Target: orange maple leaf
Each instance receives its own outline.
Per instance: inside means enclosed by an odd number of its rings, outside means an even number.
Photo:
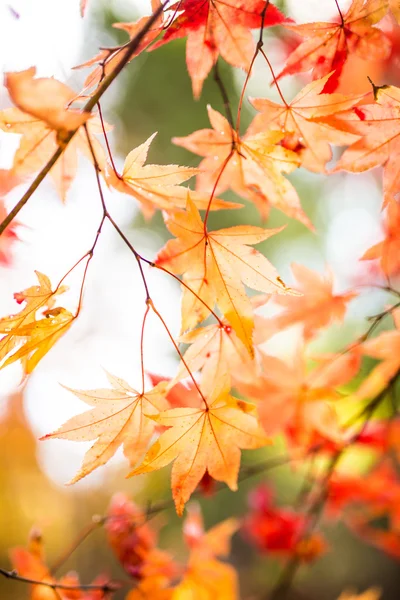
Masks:
[[[384,17],[388,10],[388,0],[353,0],[346,14],[339,13],[334,22],[315,22],[296,25],[284,24],[286,28],[301,36],[306,38],[290,55],[284,68],[277,78],[313,69],[313,79],[318,79],[335,70],[334,75],[329,79],[324,89],[325,93],[331,93],[337,88],[342,70],[349,54],[354,53],[365,60],[381,60],[387,58],[391,49],[390,41],[383,31],[374,26]]]
[[[166,30],[162,39],[153,46],[151,50],[159,47],[172,40],[188,36],[186,58],[189,74],[192,80],[194,98],[200,97],[203,83],[220,54],[230,64],[247,70],[254,54],[255,45],[251,29],[260,28],[262,24],[266,27],[277,25],[286,21],[285,17],[272,3],[265,0],[207,0],[200,2],[196,0],[180,0],[167,8],[172,12],[172,20]],[[265,10],[263,22],[261,17]]]
[[[27,548],[19,547],[11,549],[10,553],[10,557],[13,567],[20,576],[30,579],[47,583],[55,583],[55,579],[51,575],[45,561],[43,546],[41,536],[37,530],[32,530],[29,537]],[[56,600],[60,597],[56,591],[46,586],[36,585],[32,585],[31,590],[31,600]]]
[[[93,161],[92,154],[88,144],[86,134],[81,125],[87,122],[87,128],[99,167],[103,171],[105,167],[105,157],[102,147],[92,134],[103,132],[97,120],[91,118],[91,114],[68,108],[69,104],[76,99],[76,93],[64,84],[52,78],[42,78],[34,79],[36,69],[33,67],[25,71],[14,73],[6,73],[5,84],[14,103],[19,108],[11,108],[0,111],[0,129],[8,133],[22,134],[15,156],[11,174],[20,176],[28,175],[40,170],[48,161],[59,147],[63,147],[65,138],[70,132],[77,131],[67,148],[49,172],[63,201],[77,170],[77,150],[83,152],[89,160]]]
[[[139,508],[122,493],[117,493],[112,498],[108,511],[105,525],[108,539],[110,545],[126,572],[132,577],[138,579],[142,584],[146,581],[145,590],[148,582],[156,583],[152,588],[164,589],[177,574],[178,570],[170,554],[157,548],[158,536],[156,531],[149,526],[146,513]],[[143,585],[140,590],[143,591]]]
[[[398,24],[400,24],[400,1],[398,0],[389,0],[389,8]]]
[[[379,589],[374,588],[370,588],[370,589],[360,594],[356,594],[351,591],[345,591],[339,596],[338,600],[379,600],[381,597],[381,593]]]
[[[186,544],[192,552],[195,552],[204,558],[219,557],[226,557],[230,552],[230,543],[232,535],[239,529],[240,525],[239,521],[233,518],[227,519],[216,525],[205,533],[203,520],[199,504],[193,502],[188,505],[187,510],[187,514],[183,526],[183,533]]]
[[[237,490],[237,480],[240,462],[240,449],[260,448],[270,442],[259,427],[255,407],[225,394],[214,399],[209,399],[207,406],[199,408],[173,408],[152,417],[155,422],[169,428],[150,448],[140,466],[129,475],[139,475],[157,470],[174,461],[172,472],[172,491],[177,513],[181,515],[188,500],[206,471],[216,480],[225,482],[233,490]]]
[[[201,513],[197,505],[188,505],[188,515],[184,521],[183,530],[185,541],[190,550],[190,555],[185,573],[181,582],[175,587],[172,600],[184,600],[189,597],[194,598],[201,598],[205,600],[232,600],[237,597],[238,587],[237,573],[231,566],[216,559],[227,556],[230,551],[230,539],[239,527],[239,522],[235,519],[228,519],[218,524],[208,531],[204,531]]]
[[[285,138],[285,132],[271,130],[240,138],[224,116],[208,106],[208,113],[213,129],[205,129],[197,131],[185,137],[174,137],[172,142],[204,157],[199,166],[202,172],[197,177],[196,189],[220,194],[229,188],[253,202],[263,218],[267,218],[271,205],[281,210],[290,217],[297,219],[308,227],[313,228],[312,224],[302,209],[295,187],[281,174],[293,172],[300,164],[300,158],[296,153],[280,144]]]
[[[247,349],[252,354],[253,313],[250,301],[245,292],[242,282],[248,287],[269,293],[291,293],[279,277],[275,269],[263,255],[248,245],[258,243],[281,231],[278,229],[267,229],[251,226],[238,226],[211,232],[206,231],[197,209],[189,198],[186,212],[180,211],[167,216],[166,223],[169,230],[177,239],[169,240],[157,256],[156,264],[164,266],[176,274],[184,274],[184,280],[210,308],[216,303]],[[195,311],[200,318],[204,318],[204,308]],[[192,293],[185,289],[184,296]]]
[[[340,94],[326,94],[322,93],[332,74],[328,74],[324,77],[305,86],[290,103],[278,104],[266,98],[258,98],[249,100],[260,113],[254,119],[246,135],[253,135],[269,129],[284,131],[286,136],[279,142],[284,146],[296,152],[300,157],[302,166],[312,171],[324,173],[326,164],[332,157],[332,152],[329,144],[342,145],[350,144],[358,139],[352,134],[338,130],[330,126],[326,117],[323,123],[314,120],[318,118],[333,115],[354,106],[363,96],[347,96]]]
[[[357,373],[360,363],[357,356],[349,354],[343,355],[312,371],[307,373],[304,356],[297,352],[289,365],[277,357],[261,354],[262,374],[250,384],[235,378],[235,387],[245,396],[256,401],[261,423],[268,435],[290,431],[290,438],[304,446],[313,441],[313,435],[317,433],[327,439],[340,442],[344,439],[335,410],[331,402],[339,398],[335,388],[346,383]]]
[[[189,196],[199,209],[207,209],[210,202],[209,194],[202,194],[177,185],[199,173],[199,169],[173,165],[144,165],[150,145],[156,134],[156,132],[142,144],[130,152],[126,158],[122,175],[117,175],[113,169],[109,167],[107,177],[109,184],[119,191],[131,195],[139,201],[143,213],[146,218],[152,217],[156,209],[160,209],[168,211],[178,208],[185,208]],[[213,198],[211,209],[216,210],[223,208],[240,208],[242,205]]]
[[[374,87],[376,103],[364,105],[337,115],[336,126],[362,137],[348,148],[341,157],[336,166],[334,172],[342,169],[356,173],[368,170],[380,165],[384,166],[383,186],[384,198],[384,206],[392,196],[396,198],[399,190],[400,170],[398,157],[400,152],[400,88],[393,86],[383,86],[379,88]]]
[[[333,294],[333,276],[329,272],[324,276],[300,264],[292,264],[292,271],[298,283],[297,290],[301,292],[301,296],[281,298],[277,296],[273,301],[285,309],[282,313],[275,315],[271,318],[259,322],[258,331],[258,336],[266,339],[286,328],[297,323],[302,323],[305,340],[313,338],[318,330],[329,325],[334,320],[344,320],[347,304],[358,294],[354,292],[347,292],[343,294]]]
[[[395,199],[389,198],[384,224],[385,237],[382,241],[369,248],[362,257],[362,260],[369,260],[378,259],[383,271],[387,276],[396,275],[400,272],[400,205]]]
[[[0,340],[0,353],[1,369],[21,358],[26,373],[30,373],[41,359],[67,330],[74,319],[74,315],[62,307],[54,307],[55,297],[68,289],[62,285],[53,292],[49,277],[35,270],[40,286],[33,286],[21,292],[14,294],[15,300],[19,303],[25,302],[26,304],[20,312],[0,319],[0,333],[5,334]],[[43,310],[42,318],[37,319],[38,310]]]
[[[251,380],[256,376],[256,367],[246,348],[229,325],[223,327],[219,323],[195,329],[180,337],[178,341],[190,345],[185,353],[177,374],[172,383],[188,376],[198,371],[202,372],[201,383],[202,389],[207,396],[213,393],[220,393],[229,391],[231,387],[231,373],[235,372],[240,373],[241,378]]]
[[[357,398],[363,399],[368,398],[373,398],[379,394],[396,375],[400,368],[400,309],[395,309],[392,313],[396,329],[391,331],[384,332],[372,339],[368,340],[362,344],[361,349],[362,353],[382,361],[376,366],[375,366],[362,383],[355,394]]]
[[[165,382],[160,382],[156,387],[149,391],[140,393],[133,389],[123,380],[107,373],[112,389],[80,390],[67,389],[73,393],[80,399],[94,408],[84,413],[71,418],[55,432],[45,435],[42,439],[56,438],[77,441],[97,440],[87,452],[81,468],[69,483],[74,483],[109,461],[122,444],[124,453],[132,466],[142,457],[155,430],[155,424],[153,419],[160,411],[168,407],[165,397],[167,388]]]

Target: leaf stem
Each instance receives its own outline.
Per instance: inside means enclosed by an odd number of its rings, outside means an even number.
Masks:
[[[142,324],[141,330],[140,345],[141,370],[142,390],[141,395],[143,396],[145,389],[145,380],[144,357],[144,336],[146,321],[150,308],[149,304],[150,303],[146,302],[146,308],[143,319]]]
[[[256,48],[251,61],[241,93],[239,101],[237,116],[236,127],[236,132],[239,137],[242,107],[244,99],[244,95],[249,81],[254,63],[257,56],[263,45],[263,36],[266,13],[270,3],[270,0],[267,0],[260,15],[261,20],[259,38],[257,43]]]
[[[267,55],[266,54],[263,49],[260,49],[261,53],[266,61],[270,70],[272,77],[273,77],[273,81],[277,89],[279,95],[284,105],[287,107],[289,106],[287,102],[284,97],[275,75],[274,71],[270,62]]]
[[[226,115],[228,121],[233,131],[234,123],[233,116],[230,103],[229,98],[227,91],[220,74],[219,70],[218,61],[214,64],[214,79],[218,86],[221,94]],[[233,142],[233,135],[232,140]]]
[[[342,25],[343,26],[345,22],[344,23],[344,18],[339,5],[338,0],[334,0],[336,5],[336,7],[340,17]]]
[[[164,319],[157,309],[155,308],[154,304],[151,299],[148,299],[148,303],[155,314],[157,315],[164,327],[175,349],[187,371],[194,385],[206,407],[207,410],[209,407],[208,403],[197,382],[193,374],[189,368],[181,352]]]

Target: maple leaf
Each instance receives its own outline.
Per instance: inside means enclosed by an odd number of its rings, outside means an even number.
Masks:
[[[398,0],[389,0],[389,8],[398,24],[400,24],[400,1]]]
[[[178,516],[182,514],[186,503],[206,471],[216,480],[225,482],[233,490],[237,490],[237,480],[240,461],[240,449],[258,448],[267,444],[268,440],[259,427],[254,406],[227,395],[223,395],[208,402],[207,406],[196,408],[175,408],[167,410],[152,418],[155,422],[169,428],[150,448],[141,465],[129,475],[139,475],[157,470],[174,461],[172,472],[172,490]]]
[[[177,568],[169,554],[157,548],[158,537],[156,532],[146,521],[146,514],[132,502],[122,493],[116,493],[112,498],[107,513],[107,519],[105,525],[108,540],[110,545],[126,572],[131,576],[143,582],[148,581],[157,582],[157,587],[164,588],[177,573]]]
[[[247,70],[254,54],[255,45],[251,29],[260,28],[262,24],[266,27],[277,25],[286,21],[285,17],[272,3],[265,0],[207,0],[200,2],[196,0],[181,0],[166,9],[173,12],[173,19],[166,30],[161,40],[152,46],[152,50],[173,40],[188,36],[187,44],[186,59],[189,74],[192,80],[193,92],[195,99],[200,96],[204,81],[220,55],[231,65]],[[267,9],[262,22],[262,16],[267,4]]]
[[[256,98],[249,100],[259,113],[254,119],[248,130],[247,135],[253,135],[269,129],[284,131],[286,135],[279,143],[300,155],[302,166],[314,172],[324,172],[326,164],[332,157],[332,152],[329,144],[342,145],[350,144],[358,139],[352,134],[338,130],[330,126],[326,118],[324,122],[318,122],[313,119],[334,115],[353,106],[360,100],[363,96],[347,96],[340,94],[324,94],[323,91],[332,74],[328,74],[324,77],[305,86],[290,103],[278,104],[269,99]]]
[[[184,522],[183,531],[186,543],[190,550],[190,556],[184,577],[174,590],[172,600],[183,600],[189,597],[194,598],[201,598],[205,600],[226,600],[236,598],[238,589],[237,574],[233,567],[216,559],[227,556],[230,550],[230,539],[240,525],[236,519],[228,519],[218,524],[208,531],[204,531],[203,523],[200,511],[197,505],[188,505],[188,515]]]
[[[396,329],[391,331],[384,332],[372,339],[368,340],[362,344],[361,351],[365,354],[381,361],[368,375],[358,389],[355,395],[358,399],[372,398],[378,395],[396,375],[400,368],[400,309],[395,309],[392,313]]]
[[[382,60],[388,57],[391,49],[390,41],[384,32],[374,26],[384,17],[388,10],[388,2],[384,0],[353,0],[346,14],[339,14],[334,22],[315,22],[296,25],[284,24],[286,28],[301,36],[306,38],[290,55],[284,68],[277,78],[313,69],[313,79],[319,79],[331,72],[336,71],[326,84],[324,91],[329,94],[337,88],[342,70],[349,54],[353,53],[365,60]]]
[[[385,86],[378,88],[374,87],[376,103],[364,105],[355,108],[351,111],[346,111],[337,116],[336,125],[350,132],[363,137],[354,143],[344,152],[333,171],[345,170],[357,173],[365,171],[381,165],[384,167],[383,185],[384,199],[384,205],[398,193],[400,177],[399,162],[398,158],[400,150],[400,88],[393,86]]]
[[[273,506],[273,496],[271,490],[265,485],[260,485],[249,495],[250,513],[245,517],[244,530],[260,551],[285,557],[295,557],[303,562],[311,562],[320,556],[326,549],[326,543],[319,534],[312,534],[303,540],[303,535],[307,521],[306,516],[291,509]]]
[[[280,331],[297,323],[302,323],[304,336],[306,340],[313,338],[318,330],[329,325],[334,320],[343,320],[348,302],[352,300],[357,294],[356,292],[347,292],[343,294],[333,294],[333,277],[329,272],[324,276],[300,264],[292,264],[292,271],[298,283],[297,290],[302,293],[299,297],[274,298],[274,302],[286,309],[282,312],[269,319],[264,319],[263,324],[259,324],[258,331],[260,336],[267,338]]]
[[[196,189],[220,194],[229,188],[253,202],[264,219],[268,217],[270,205],[274,206],[292,218],[296,219],[312,229],[311,222],[303,211],[295,187],[281,174],[291,172],[299,166],[300,158],[296,153],[280,145],[285,136],[283,131],[269,131],[242,138],[233,130],[225,117],[208,106],[208,113],[213,129],[205,129],[197,131],[185,137],[174,137],[172,141],[176,144],[205,157],[199,166],[202,172],[197,177]]]
[[[189,563],[185,577],[183,579],[173,591],[172,600],[186,600],[189,598],[197,598],[207,600],[232,600],[238,598],[238,581],[237,574],[233,567],[223,562],[212,559],[198,560]]]
[[[379,600],[381,597],[381,591],[375,588],[370,588],[370,589],[360,594],[355,595],[354,592],[348,591],[343,592],[337,600]]]
[[[27,303],[20,312],[0,319],[0,333],[6,334],[0,339],[0,361],[3,361],[0,369],[21,358],[26,373],[30,373],[41,359],[69,327],[75,317],[68,311],[61,307],[54,307],[55,297],[66,291],[67,287],[61,286],[53,292],[49,278],[40,272],[35,271],[39,284],[38,286],[34,286],[13,295],[18,304]],[[36,312],[43,310],[43,317],[38,320]],[[22,341],[20,348],[15,349]]]
[[[88,113],[83,113],[74,109],[68,109],[68,105],[76,98],[76,93],[64,84],[52,78],[43,78],[33,79],[36,69],[32,67],[26,71],[6,74],[5,84],[14,103],[19,108],[11,108],[0,111],[0,129],[8,133],[22,134],[15,156],[11,174],[19,176],[28,175],[40,170],[47,163],[58,148],[63,147],[65,137],[70,132],[78,130],[60,157],[49,172],[63,201],[77,170],[77,150],[83,152],[89,160],[93,161],[92,155],[85,132],[80,126],[86,122],[92,145],[101,171],[105,170],[105,158],[103,148],[93,134],[103,132],[99,122]]]
[[[398,514],[398,505],[400,497],[400,487],[397,474],[390,463],[383,461],[366,474],[358,475],[353,475],[343,472],[337,472],[328,484],[327,507],[332,517],[337,517],[346,510],[351,514],[355,514],[354,509],[361,508],[363,513],[370,518],[375,518],[390,513]]]
[[[167,381],[168,385],[168,390],[166,398],[170,407],[199,407],[201,404],[201,399],[198,391],[194,384],[193,380],[189,380],[182,382],[175,383],[175,380],[162,376],[146,372],[153,386],[157,385],[160,381]]]
[[[149,417],[154,417],[161,410],[168,406],[165,400],[166,390],[166,384],[162,382],[150,391],[141,393],[133,389],[123,380],[107,373],[112,389],[80,390],[67,389],[73,393],[80,399],[94,408],[84,413],[71,418],[55,432],[45,435],[42,439],[56,438],[77,441],[97,440],[87,452],[80,470],[69,483],[74,483],[109,461],[122,444],[124,453],[132,466],[142,457],[154,432],[155,426],[154,421]]]
[[[209,194],[201,194],[177,185],[199,173],[199,169],[172,165],[144,165],[150,145],[156,134],[155,132],[142,144],[130,152],[126,158],[122,175],[117,175],[113,169],[109,168],[107,178],[109,183],[117,190],[135,197],[139,201],[143,213],[146,218],[152,217],[156,209],[169,210],[185,207],[189,196],[199,209],[207,209],[210,202]],[[216,210],[223,208],[240,208],[242,205],[213,198],[211,209]]]
[[[41,536],[37,530],[32,530],[29,537],[27,548],[19,547],[11,549],[10,554],[11,563],[20,576],[37,581],[42,581],[46,583],[56,583],[50,572],[46,564]],[[36,585],[31,586],[32,593],[31,596],[32,600],[57,600],[60,596],[52,589],[46,586]]]
[[[203,520],[200,507],[197,503],[189,503],[187,510],[187,514],[183,526],[183,533],[186,544],[190,550],[203,558],[227,557],[230,552],[230,543],[232,535],[238,530],[240,525],[238,520],[233,518],[227,519],[216,525],[205,533]]]
[[[312,445],[316,434],[339,443],[343,442],[343,434],[332,402],[338,398],[335,388],[348,382],[358,371],[360,364],[358,355],[344,355],[329,362],[321,368],[317,368],[307,374],[304,357],[301,352],[297,352],[289,365],[277,357],[261,354],[262,374],[250,384],[235,378],[235,386],[241,394],[256,401],[261,423],[268,436],[285,431],[293,442],[305,446]]]
[[[201,386],[206,396],[212,393],[221,393],[229,391],[231,387],[231,372],[240,372],[240,376],[249,380],[256,376],[256,368],[246,348],[229,325],[223,327],[219,324],[215,324],[206,327],[195,329],[180,337],[179,341],[186,344],[191,344],[185,353],[174,382],[198,371],[202,371]]]
[[[69,104],[76,98],[76,94],[69,87],[53,78],[34,78],[36,71],[35,66],[24,71],[6,73],[4,83],[14,104],[23,112],[47,124],[49,128],[58,131],[73,131],[85,123],[90,117],[90,113],[83,113],[76,109],[68,108]]]
[[[387,206],[387,210],[384,223],[385,236],[383,241],[376,244],[367,250],[362,257],[362,260],[369,260],[378,259],[383,271],[387,276],[396,275],[400,272],[400,238],[399,234],[400,228],[400,204],[390,197]]]
[[[21,347],[13,354],[6,359],[2,366],[2,368],[22,358],[26,373],[31,373],[38,363],[54,345],[61,336],[65,334],[75,318],[71,312],[62,307],[57,307],[43,312],[44,318],[35,321],[18,327],[13,330],[12,335],[21,338],[26,338]]]
[[[247,349],[252,355],[252,334],[254,325],[251,303],[244,290],[242,282],[249,287],[270,293],[291,293],[279,277],[275,269],[263,255],[248,245],[260,243],[281,230],[279,229],[267,229],[251,226],[238,226],[211,232],[206,231],[197,209],[189,198],[186,211],[176,212],[167,216],[166,223],[169,230],[177,239],[169,240],[157,256],[156,264],[161,265],[178,274],[184,274],[184,279],[202,300],[211,307],[216,303]],[[204,316],[203,309],[195,311],[197,315]]]
[[[328,507],[336,513],[343,513],[343,508],[346,509],[346,522],[349,527],[366,541],[375,545],[396,558],[400,558],[400,549],[398,529],[399,514],[400,487],[397,473],[391,462],[387,460],[380,463],[370,472],[361,476],[341,475],[337,474],[329,484],[328,497]],[[379,522],[383,518],[389,523],[384,529],[380,527]]]

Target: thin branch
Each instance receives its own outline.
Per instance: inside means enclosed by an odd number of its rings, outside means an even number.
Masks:
[[[218,60],[214,66],[214,79],[218,86],[221,94],[226,115],[228,121],[232,129],[234,128],[234,121],[228,94],[220,74],[218,64]]]
[[[112,167],[115,174],[118,179],[122,179],[121,175],[118,172],[115,165],[108,138],[106,130],[101,107],[100,102],[98,102],[97,105],[102,129],[104,138],[106,144],[107,150]]]
[[[128,44],[125,52],[120,61],[111,72],[103,80],[95,92],[83,107],[82,112],[90,113],[115,79],[129,61],[144,37],[161,14],[170,0],[165,0],[149,19],[142,29]],[[47,175],[51,169],[66,149],[79,128],[69,132],[48,162],[38,174],[21,199],[0,224],[0,236],[25,205]]]
[[[84,584],[72,585],[53,582],[42,581],[20,576],[16,570],[8,571],[4,569],[0,568],[0,574],[6,578],[32,585],[44,586],[56,590],[65,590],[100,591],[104,593],[116,592],[121,586],[118,582],[110,582],[103,584]]]
[[[130,519],[130,515],[96,515],[92,517],[92,522],[78,535],[76,539],[68,549],[56,562],[51,570],[52,575],[59,570],[62,566],[85,540],[97,529],[102,526],[111,521],[117,520]],[[242,466],[239,476],[239,481],[241,482],[249,478],[279,467],[284,466],[293,462],[293,455],[282,454],[265,460],[255,464]],[[148,507],[146,513],[149,518],[175,505],[173,499],[168,499]],[[214,493],[218,493],[227,488],[222,484],[218,482]],[[196,490],[192,496],[197,497],[202,495],[201,490]],[[301,452],[298,458],[303,458],[303,453]]]
[[[11,223],[25,205],[29,199],[39,186],[48,174],[63,152],[65,148],[63,147],[59,147],[37,176],[25,193],[15,206],[0,224],[0,236],[1,236],[10,223]],[[73,135],[68,139],[68,143]]]

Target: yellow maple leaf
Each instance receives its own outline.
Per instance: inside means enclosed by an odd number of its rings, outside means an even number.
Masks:
[[[199,408],[176,408],[165,411],[156,416],[152,417],[155,422],[169,428],[150,448],[141,465],[129,475],[139,475],[157,470],[174,461],[172,472],[172,490],[177,512],[181,516],[186,502],[207,470],[214,479],[225,482],[233,490],[237,490],[237,480],[240,462],[240,448],[251,449],[262,447],[269,442],[259,426],[254,406],[227,395],[221,395],[206,406]]]
[[[87,451],[81,468],[70,483],[74,483],[109,461],[122,444],[125,455],[129,460],[132,466],[142,457],[155,430],[155,423],[149,416],[153,417],[169,405],[165,399],[167,387],[166,382],[161,382],[149,392],[140,393],[132,388],[123,380],[107,373],[112,389],[80,390],[68,389],[84,402],[95,408],[73,417],[56,431],[43,437],[42,439],[56,438],[77,441],[85,441],[96,440],[93,446]]]

